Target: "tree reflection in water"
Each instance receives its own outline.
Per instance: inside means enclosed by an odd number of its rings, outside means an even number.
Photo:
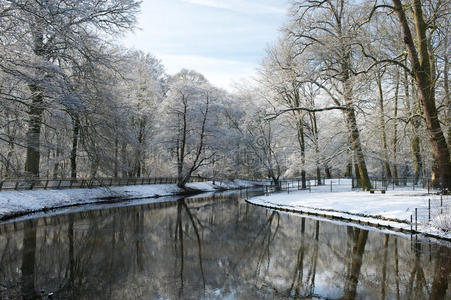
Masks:
[[[36,241],[36,228],[34,220],[28,220],[24,222],[23,248],[22,255],[21,271],[22,277],[22,296],[24,300],[31,299],[35,299],[38,295],[35,288],[35,263]]]
[[[438,257],[435,264],[434,278],[431,289],[431,293],[430,298],[431,300],[446,299],[447,291],[450,279],[451,268],[451,264],[449,259],[451,256],[451,248],[440,245],[438,252]]]
[[[213,299],[229,298],[242,299],[308,299],[314,297],[332,299],[444,299],[450,298],[451,249],[445,244],[434,244],[429,248],[419,241],[413,245],[407,237],[390,235],[267,210],[250,205],[238,199],[238,195],[233,194],[207,201],[182,200],[156,204],[88,211],[0,225],[0,299],[35,299],[42,290],[54,293],[54,299]]]
[[[202,287],[205,292],[205,278],[202,261],[202,243],[198,228],[198,223],[200,226],[202,225],[198,218],[191,213],[190,208],[186,204],[184,199],[177,200],[177,218],[175,230],[175,248],[177,253],[175,263],[176,261],[175,269],[179,268],[180,284],[178,296],[181,299],[183,299],[184,293],[183,294],[184,284],[184,258],[185,254],[184,247],[184,235],[182,215],[183,211],[185,211],[189,218],[189,222],[185,228],[186,233],[189,233],[189,226],[192,226],[196,236],[198,253],[199,263],[199,270],[201,275],[202,281]]]
[[[345,283],[344,288],[344,299],[355,299],[357,286],[363,261],[363,256],[368,236],[368,231],[363,229],[353,228],[348,227],[348,244],[350,256],[348,257],[349,261],[347,268]]]
[[[293,280],[290,287],[288,294],[292,296],[294,299],[310,297],[314,297],[315,285],[315,281],[317,261],[318,259],[319,221],[315,221],[315,229],[313,242],[313,246],[305,245],[310,239],[305,237],[305,218],[301,218],[301,244],[297,254],[297,261]],[[307,247],[313,249],[311,259],[306,259],[307,263],[310,263],[310,266],[308,266],[307,275],[304,282],[304,255]]]
[[[257,265],[255,275],[257,279],[261,276],[261,267],[266,258],[267,263],[266,266],[266,272],[269,268],[271,257],[270,251],[271,245],[278,231],[279,227],[280,216],[278,212],[272,210],[272,212],[267,220],[260,229],[252,242],[248,247],[253,248],[258,252],[257,257]],[[273,230],[273,221],[275,225],[274,233]]]

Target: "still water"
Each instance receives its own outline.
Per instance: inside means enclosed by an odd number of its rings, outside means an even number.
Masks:
[[[363,299],[450,299],[451,249],[449,245],[411,239],[407,236],[392,235],[295,215],[286,214],[250,205],[244,201],[244,194],[230,193],[225,195],[193,200],[188,198],[157,205],[149,204],[108,208],[48,216],[0,225],[0,299],[39,299],[53,293],[52,299]]]

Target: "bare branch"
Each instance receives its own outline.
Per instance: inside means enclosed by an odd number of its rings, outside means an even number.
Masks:
[[[281,110],[273,114],[268,114],[265,119],[266,120],[272,120],[283,114],[287,112],[296,111],[306,111],[311,113],[316,112],[326,111],[335,110],[346,110],[350,109],[344,106],[332,106],[330,107],[317,108],[297,107],[289,108]]]

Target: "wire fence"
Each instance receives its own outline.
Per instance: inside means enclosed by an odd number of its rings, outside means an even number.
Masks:
[[[413,229],[417,230],[418,226],[429,225],[432,223],[437,226],[435,227],[444,228],[450,225],[443,224],[442,223],[451,221],[451,198],[447,195],[440,195],[440,198],[434,198],[428,199],[427,207],[418,207],[413,209],[410,222]],[[439,218],[445,216],[450,219],[447,220]]]
[[[371,178],[372,188],[369,192],[374,193],[375,191],[383,193],[387,191],[400,189],[403,190],[409,189],[416,190],[422,189],[422,194],[424,196],[427,188],[427,194],[431,197],[420,207],[413,207],[410,221],[411,229],[417,231],[419,226],[431,226],[447,230],[451,230],[451,198],[447,190],[432,189],[431,179],[424,182],[418,182],[413,178],[404,178],[396,182],[375,178]],[[288,194],[297,190],[305,190],[317,192],[333,192],[359,189],[354,186],[356,178],[336,178],[324,180],[324,179],[319,180],[310,178],[306,179],[304,189],[302,186],[302,180],[298,178],[292,179],[284,179],[279,181],[277,186],[273,182],[263,187],[265,195],[268,196],[275,192],[283,192]],[[351,186],[349,186],[349,181],[351,181]]]
[[[104,187],[132,185],[159,184],[173,184],[177,183],[177,177],[151,177],[129,178],[108,178],[101,178],[59,179],[23,178],[7,178],[0,181],[0,191],[9,190],[55,189],[85,188]],[[189,182],[204,182],[211,179],[194,176],[190,178]]]
[[[94,178],[79,178],[75,179],[69,178],[59,178],[55,179],[39,178],[8,178],[0,180],[0,191],[13,190],[61,189],[82,188],[108,187],[115,186],[137,185],[158,184],[175,184],[179,181],[177,177],[132,177],[128,178],[110,177],[96,177]],[[198,176],[191,176],[188,182],[224,181],[229,179],[217,178],[209,178]],[[258,185],[266,185],[270,183],[268,179],[254,178],[240,179],[243,180],[250,181]]]
[[[440,179],[422,178],[411,177],[389,178],[374,177],[370,177],[370,181],[373,189],[377,189],[394,190],[397,188],[402,187],[406,188],[407,186],[413,190],[421,188],[424,188],[428,190],[428,193],[433,190],[438,189],[441,185]],[[359,179],[352,177],[352,188],[355,189],[362,188],[359,184]]]

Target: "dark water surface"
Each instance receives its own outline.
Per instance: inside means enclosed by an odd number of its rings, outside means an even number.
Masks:
[[[451,248],[446,245],[429,242],[412,242],[409,237],[392,235],[268,210],[245,203],[240,193],[230,193],[225,196],[211,198],[196,202],[186,199],[162,205],[151,204],[109,208],[45,217],[0,225],[0,299],[35,299],[42,294],[54,293],[53,299],[316,299],[450,299]]]

